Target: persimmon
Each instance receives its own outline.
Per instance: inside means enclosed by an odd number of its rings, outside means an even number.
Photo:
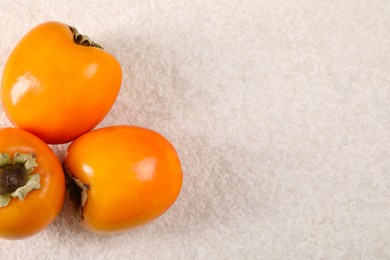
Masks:
[[[117,59],[88,37],[81,34],[73,27],[60,22],[50,21],[36,26],[23,37],[10,54],[4,67],[1,85],[1,98],[3,109],[13,125],[34,134],[46,142],[52,144],[66,143],[92,129],[101,122],[113,105],[120,90],[122,75],[121,67]]]
[[[22,239],[36,234],[41,231],[51,223],[62,209],[65,192],[65,179],[61,163],[49,146],[37,137],[32,134],[20,129],[14,128],[0,128],[0,177],[0,237],[8,239]]]
[[[149,129],[132,126],[112,126],[94,130],[81,136],[71,143],[67,151],[64,162],[65,171],[68,175],[67,179],[70,193],[70,197],[73,201],[78,218],[85,227],[90,230],[103,233],[118,232],[147,223],[155,219],[165,212],[174,203],[178,196],[182,185],[182,172],[178,155],[171,143],[160,134]]]

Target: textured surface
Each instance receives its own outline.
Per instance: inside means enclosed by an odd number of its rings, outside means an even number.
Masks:
[[[180,198],[164,216],[151,224],[122,234],[111,236],[94,235],[82,230],[73,219],[68,201],[57,220],[43,233],[25,241],[0,241],[1,259],[277,259],[390,259],[390,249],[390,2],[386,0],[317,0],[276,1],[272,0],[188,1],[101,1],[18,1],[2,0],[0,4],[0,70],[4,66],[7,56],[22,35],[38,23],[48,20],[57,20],[73,25],[102,45],[120,60],[124,73],[123,85],[117,102],[108,116],[100,125],[125,124],[145,126],[161,132],[176,146],[183,164],[184,183]],[[66,146],[53,147],[61,158]],[[10,125],[2,112],[1,125]]]

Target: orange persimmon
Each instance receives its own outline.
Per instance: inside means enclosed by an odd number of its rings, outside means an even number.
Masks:
[[[62,208],[65,192],[65,179],[62,167],[60,162],[54,153],[47,144],[32,134],[17,128],[0,128],[0,177],[0,237],[8,239],[20,239],[34,235],[41,231],[53,221]]]
[[[179,158],[174,148],[167,139],[158,133],[148,129],[132,126],[112,126],[91,131],[77,138],[68,148],[64,163],[70,190],[70,196],[74,201],[74,205],[80,221],[87,229],[98,232],[119,232],[152,221],[161,215],[174,203],[178,196],[182,185],[182,173]]]
[[[48,143],[53,144],[66,143],[95,127],[104,118],[111,108],[119,92],[122,78],[122,73],[120,64],[113,56],[87,37],[78,33],[75,28],[59,22],[51,21],[38,25],[26,34],[16,46],[9,56],[4,68],[1,85],[1,98],[3,109],[13,125],[32,133]]]

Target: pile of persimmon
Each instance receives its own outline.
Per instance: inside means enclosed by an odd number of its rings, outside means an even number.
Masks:
[[[117,98],[122,82],[122,73],[121,66],[117,59],[88,37],[79,33],[74,27],[58,22],[46,22],[35,27],[24,36],[9,55],[3,71],[1,85],[1,96],[2,108],[15,128],[0,128],[0,237],[11,239],[20,239],[36,234],[49,225],[60,212],[64,201],[66,187],[73,205],[76,217],[84,227],[91,231],[108,233],[122,231],[154,220],[166,211],[177,200],[182,184],[182,175],[180,163],[177,153],[171,143],[159,133],[142,127],[121,125],[111,126],[93,130],[107,115]],[[48,144],[62,144],[70,142],[62,164]]]

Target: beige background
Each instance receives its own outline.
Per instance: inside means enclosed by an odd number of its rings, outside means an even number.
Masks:
[[[315,1],[303,0],[158,1],[52,1],[18,1],[2,0],[0,4],[0,72],[13,46],[26,32],[43,21],[56,20],[76,26],[80,32],[87,34],[118,58],[124,70],[123,85],[116,104],[99,127],[114,124],[128,124],[144,126],[161,132],[176,146],[183,164],[184,183],[180,198],[164,216],[149,225],[114,236],[95,235],[82,230],[74,220],[68,201],[62,213],[48,229],[31,239],[20,241],[0,241],[0,259],[390,259],[390,1],[384,0],[319,0]],[[1,112],[0,125],[9,127],[9,122]],[[66,145],[53,147],[61,158]]]

